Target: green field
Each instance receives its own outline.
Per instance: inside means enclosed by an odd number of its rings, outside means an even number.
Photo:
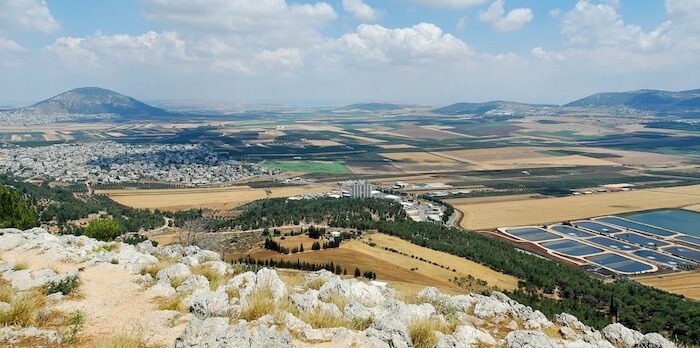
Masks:
[[[329,162],[315,161],[311,162],[299,161],[286,161],[282,162],[266,162],[264,167],[275,168],[287,171],[295,172],[314,173],[327,173],[338,174],[351,173],[351,171],[342,164],[337,162]]]

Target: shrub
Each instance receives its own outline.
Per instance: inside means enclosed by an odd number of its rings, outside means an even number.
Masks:
[[[72,346],[76,341],[78,333],[82,330],[85,320],[85,316],[83,312],[79,310],[71,312],[66,323],[67,329],[62,335],[62,341]]]
[[[263,316],[275,313],[276,308],[273,295],[270,289],[265,287],[254,289],[254,291],[247,297],[247,303],[241,310],[239,317],[247,321],[251,321],[256,320]]]
[[[79,285],[79,276],[80,275],[76,274],[65,277],[59,281],[52,281],[47,284],[46,289],[46,294],[51,294],[60,292],[61,294],[66,295],[72,293],[78,289]]]
[[[93,219],[86,228],[84,235],[93,238],[104,241],[111,241],[118,237],[120,228],[118,223],[112,219]]]
[[[38,217],[36,209],[33,205],[31,199],[27,196],[22,196],[10,186],[0,184],[0,228],[17,228],[23,230],[38,226]]]

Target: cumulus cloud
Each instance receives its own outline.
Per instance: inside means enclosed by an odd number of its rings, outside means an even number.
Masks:
[[[337,18],[337,14],[330,4],[323,2],[312,4],[289,4],[284,0],[266,0],[262,1],[246,0],[141,0],[142,7],[147,18],[158,21],[179,31],[201,33],[208,35],[226,34],[249,35],[258,40],[277,43],[295,41],[302,41],[310,37],[319,37],[318,30]]]
[[[653,31],[646,34],[640,26],[626,24],[617,12],[616,5],[605,2],[595,4],[587,0],[580,0],[573,9],[565,14],[562,24],[562,33],[568,37],[568,43],[572,45],[585,45],[589,44],[607,46],[618,46],[623,45],[627,47],[648,50],[668,43],[668,38],[665,34],[672,23],[668,20]]]
[[[523,26],[532,20],[534,16],[532,10],[528,8],[517,8],[510,11],[506,14],[504,7],[504,0],[495,0],[488,9],[480,11],[478,18],[483,22],[490,23],[495,30],[503,32],[520,30]]]
[[[15,53],[28,51],[26,49],[18,44],[14,41],[10,39],[2,37],[0,37],[0,53],[6,52],[11,53]]]
[[[12,31],[16,30],[31,31],[46,33],[50,33],[60,29],[60,25],[54,18],[50,12],[46,3],[44,0],[0,0],[0,31]]]
[[[483,4],[489,0],[414,0],[416,2],[428,5],[435,7],[450,8],[464,8],[476,5]]]
[[[83,38],[69,37],[58,38],[52,45],[46,47],[45,50],[55,55],[68,65],[86,68],[110,68],[120,65],[131,65],[135,64],[146,65],[171,64],[192,61],[196,58],[188,53],[185,42],[178,38],[177,34],[173,32],[158,33],[150,31],[142,35],[137,36],[123,35],[106,36],[98,33],[93,36]]]
[[[357,19],[363,21],[369,22],[373,22],[377,20],[379,16],[378,11],[374,9],[370,6],[363,2],[363,0],[343,0],[343,7],[345,11],[353,15]]]
[[[391,29],[378,25],[372,25],[364,24],[360,25],[355,33],[345,34],[340,40],[344,48],[358,59],[384,63],[407,64],[428,64],[436,62],[467,58],[471,54],[471,50],[464,42],[449,34],[445,34],[442,29],[433,24],[427,23],[421,23],[409,28],[401,28]]]

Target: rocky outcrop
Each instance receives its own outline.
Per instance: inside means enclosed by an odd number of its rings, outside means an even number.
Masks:
[[[195,247],[169,246],[156,248],[148,241],[135,246],[118,243],[99,242],[86,237],[54,236],[41,229],[24,230],[0,229],[0,251],[19,253],[33,250],[48,260],[65,261],[90,265],[107,264],[127,270],[140,280],[146,293],[155,296],[181,299],[188,314],[181,317],[189,322],[171,346],[177,348],[200,347],[280,347],[321,345],[344,347],[414,347],[416,326],[428,323],[436,347],[445,348],[492,346],[498,347],[643,348],[675,346],[659,334],[642,334],[618,324],[612,324],[600,331],[587,326],[570,314],[557,314],[552,322],[541,312],[518,303],[499,291],[487,296],[479,294],[445,295],[432,286],[422,290],[407,304],[396,291],[386,287],[352,278],[346,279],[327,271],[309,273],[299,286],[290,286],[281,280],[275,270],[264,269],[236,274],[232,266],[220,260],[218,254]],[[11,262],[0,262],[0,276],[19,291],[31,290],[72,275],[49,268],[22,269]],[[0,343],[13,343],[23,339],[37,339],[57,343],[61,337],[54,331],[17,327],[0,327]],[[10,303],[0,302],[0,312],[10,310]],[[142,272],[148,267],[159,271]]]

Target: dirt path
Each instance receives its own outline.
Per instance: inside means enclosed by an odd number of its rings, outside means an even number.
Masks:
[[[151,295],[143,291],[141,286],[135,282],[136,278],[125,270],[109,264],[103,264],[85,269],[80,276],[80,297],[74,300],[63,301],[58,305],[58,309],[69,312],[79,310],[85,314],[85,325],[81,335],[93,340],[107,337],[114,334],[129,333],[147,338],[149,343],[166,346],[171,346],[175,339],[184,328],[184,322],[172,328],[169,322],[173,316],[172,312],[158,311]]]

